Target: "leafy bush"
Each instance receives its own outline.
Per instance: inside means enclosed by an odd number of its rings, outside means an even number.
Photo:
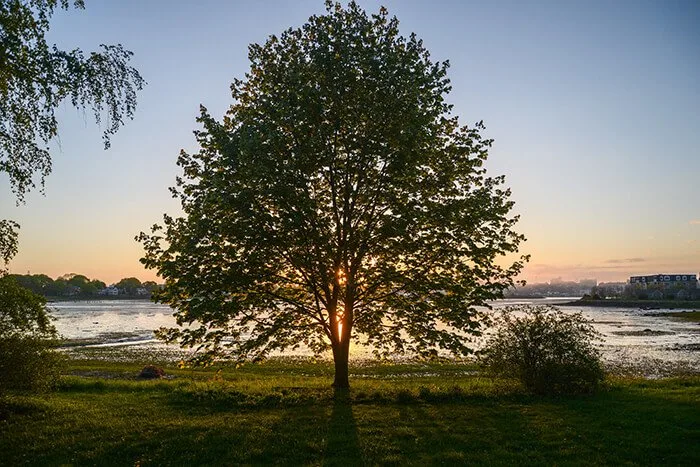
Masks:
[[[10,389],[19,390],[32,390],[43,391],[54,386],[60,375],[62,356],[52,349],[45,339],[15,335],[15,336],[0,338],[0,394]]]
[[[529,391],[540,394],[593,392],[598,388],[604,377],[599,351],[594,347],[594,342],[599,339],[599,335],[588,321],[579,313],[565,313],[552,306],[521,306],[506,308],[496,320],[496,331],[488,340],[480,355],[482,364],[491,374],[518,378]]]
[[[15,334],[19,334],[28,336],[54,338],[57,332],[51,323],[51,319],[46,306],[46,299],[19,285],[13,276],[0,274],[0,338]]]
[[[59,374],[61,358],[51,347],[51,340],[56,338],[57,334],[46,307],[46,302],[44,298],[22,287],[11,276],[0,276],[0,394],[10,389],[31,390],[45,389],[53,385]]]

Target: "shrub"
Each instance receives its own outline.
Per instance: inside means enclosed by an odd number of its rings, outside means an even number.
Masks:
[[[42,390],[52,386],[57,380],[62,359],[52,348],[51,340],[56,338],[57,333],[51,322],[44,298],[18,285],[12,276],[0,276],[0,394],[10,389],[29,390]]]
[[[506,308],[496,320],[496,331],[488,340],[485,347],[480,353],[481,364],[492,374],[518,378],[528,391],[540,394],[573,393],[593,392],[598,388],[604,377],[599,351],[594,347],[594,342],[599,339],[599,335],[588,321],[579,313],[565,313],[552,306],[521,306]]]
[[[62,356],[52,349],[48,340],[32,337],[13,335],[15,336],[0,337],[0,394],[9,390],[21,390],[42,391],[53,387],[59,379]]]

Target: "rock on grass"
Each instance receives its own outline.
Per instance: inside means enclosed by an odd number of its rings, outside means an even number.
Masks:
[[[159,379],[165,377],[165,372],[162,368],[152,365],[146,365],[141,371],[138,378],[147,379]]]

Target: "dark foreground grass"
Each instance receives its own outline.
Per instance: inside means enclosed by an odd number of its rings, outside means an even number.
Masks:
[[[8,395],[0,404],[0,465],[154,465],[309,464],[348,465],[373,464],[591,464],[700,465],[700,377],[653,380],[613,379],[605,391],[590,396],[548,397],[526,396],[515,383],[481,378],[466,365],[365,365],[356,371],[351,392],[334,393],[328,386],[332,369],[328,364],[278,362],[214,372],[169,369],[172,380],[140,381],[133,378],[140,368],[126,363],[74,362],[58,390],[44,395]]]

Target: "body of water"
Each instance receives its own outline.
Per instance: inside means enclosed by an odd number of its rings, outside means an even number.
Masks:
[[[602,336],[601,348],[604,359],[608,365],[646,374],[657,372],[659,375],[681,371],[700,373],[700,325],[668,316],[651,316],[651,312],[633,308],[619,308],[560,306],[563,311],[580,312],[591,321],[596,329]],[[62,336],[73,341],[81,342],[90,347],[124,347],[177,352],[178,347],[161,345],[153,337],[153,330],[176,325],[170,307],[143,300],[105,300],[101,301],[84,301],[52,303],[55,325]],[[573,299],[523,299],[502,300],[493,304],[495,309],[510,305],[559,304]],[[369,356],[369,352],[356,348],[353,353],[357,357]],[[653,314],[663,314],[672,310],[654,310]]]

